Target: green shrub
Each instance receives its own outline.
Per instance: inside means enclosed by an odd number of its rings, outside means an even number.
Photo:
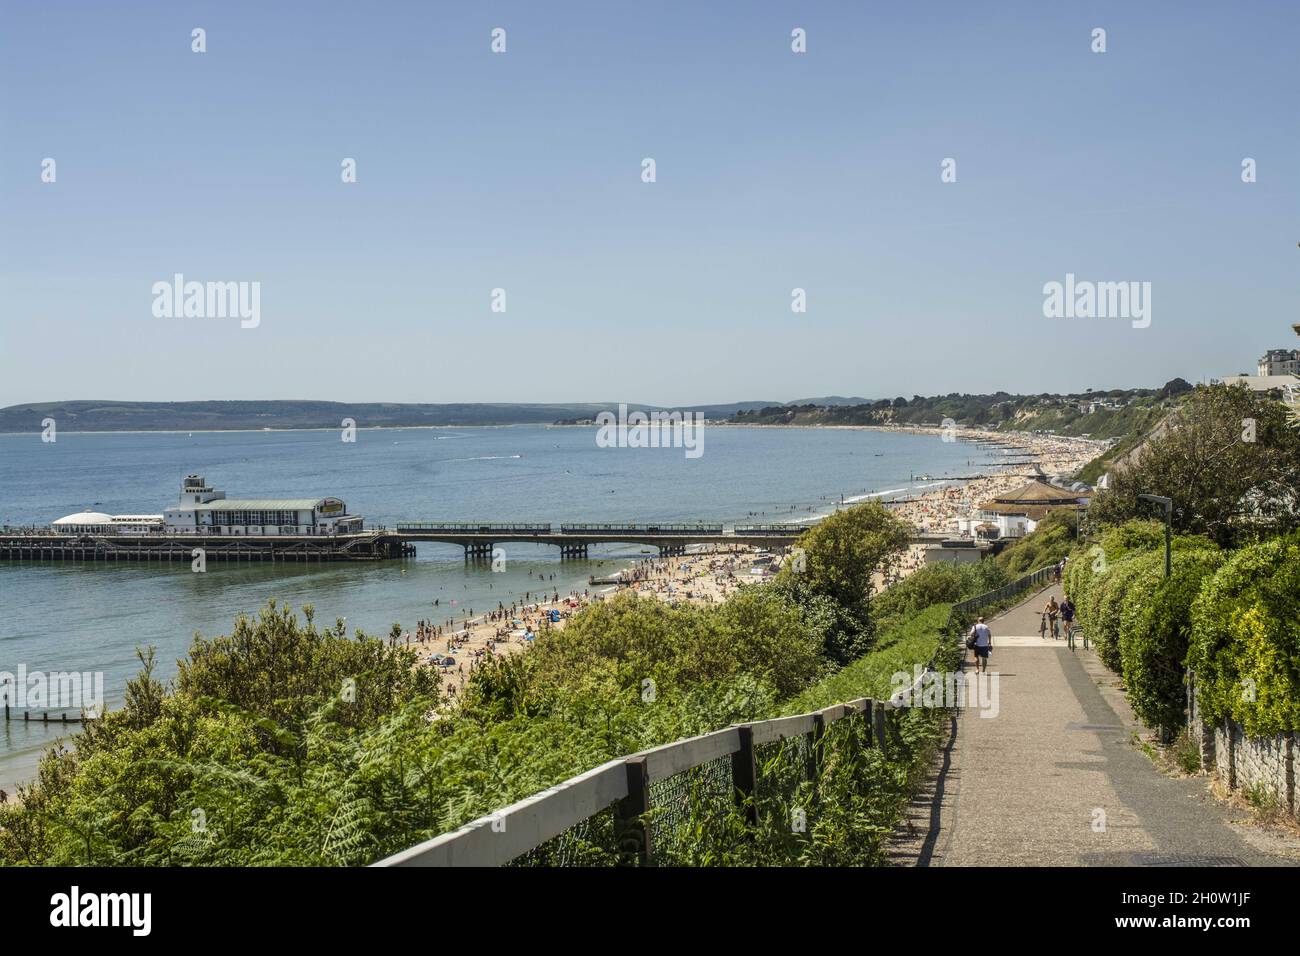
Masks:
[[[1159,522],[1136,520],[1103,529],[1094,541],[1077,546],[1069,556],[1063,580],[1064,590],[1076,605],[1079,620],[1087,627],[1087,621],[1096,619],[1099,613],[1100,587],[1107,579],[1112,565],[1132,554],[1163,548],[1164,534],[1163,527]],[[1119,660],[1115,659],[1113,668],[1118,670]],[[1089,630],[1090,638],[1096,632],[1094,628]]]
[[[971,563],[947,562],[927,565],[893,584],[871,602],[872,613],[879,619],[903,617],[940,603],[952,604],[996,589],[1008,583],[1012,578],[1000,564],[988,560]]]
[[[1078,622],[1084,626],[1103,663],[1117,673],[1123,673],[1121,638],[1121,617],[1129,603],[1129,590],[1139,578],[1143,580],[1148,594],[1164,573],[1164,526],[1158,522],[1134,520],[1102,530],[1098,542],[1076,549],[1067,565],[1064,581],[1065,590],[1076,605]],[[1204,537],[1182,536],[1173,538],[1171,552],[1196,551],[1213,546]]]
[[[819,682],[783,704],[780,709],[784,715],[803,713],[864,696],[886,697],[895,689],[891,684],[891,676],[899,672],[912,673],[915,664],[928,664],[940,643],[950,612],[949,604],[931,607],[909,619],[894,625],[882,634],[874,651]],[[950,644],[955,647],[955,638]]]
[[[1163,522],[1152,519],[1132,519],[1119,524],[1105,527],[1098,536],[1100,545],[1108,561],[1117,561],[1132,553],[1163,549],[1165,532]]]
[[[1075,543],[1077,528],[1077,513],[1072,509],[1051,512],[1037,524],[1034,531],[1012,544],[993,560],[1012,578],[1058,562],[1070,552]]]
[[[1266,736],[1300,729],[1300,532],[1239,550],[1204,584],[1192,607],[1192,636],[1187,665],[1195,672],[1202,714],[1213,723],[1228,717],[1242,724],[1248,735]]]
[[[1144,575],[1153,578],[1163,573],[1163,554],[1135,554],[1109,565],[1090,593],[1087,611],[1081,620],[1101,661],[1112,671],[1123,674],[1120,641],[1121,616],[1130,588],[1136,579]]]
[[[1160,733],[1165,742],[1171,741],[1184,724],[1186,695],[1184,669],[1191,627],[1191,606],[1204,580],[1222,564],[1223,556],[1206,538],[1201,549],[1185,545],[1174,551],[1171,578],[1163,577],[1163,554],[1145,556],[1146,571],[1131,578],[1120,612],[1119,645],[1124,681],[1129,701],[1138,717]]]

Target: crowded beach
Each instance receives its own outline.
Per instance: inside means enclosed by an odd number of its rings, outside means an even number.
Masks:
[[[719,603],[745,585],[770,580],[787,556],[781,552],[736,545],[701,545],[680,556],[640,558],[599,584],[562,594],[546,587],[547,576],[539,574],[538,588],[483,613],[470,608],[435,620],[421,621],[400,636],[403,643],[418,650],[422,663],[439,668],[443,676],[442,688],[449,702],[457,699],[475,668],[489,656],[518,653],[556,629],[586,604],[625,591],[670,602]],[[883,500],[884,504],[921,534],[957,534],[958,519],[971,513],[982,502],[1022,485],[1029,471],[1017,465],[979,478],[946,480],[937,475],[935,486],[911,497]],[[1032,458],[1044,474],[1072,474],[1102,451],[1101,443],[1055,436],[958,430],[957,439],[989,441],[1013,447],[1024,458]],[[874,577],[877,592],[926,565],[926,544],[911,544],[892,565]],[[793,514],[812,509],[794,505],[778,514]],[[914,428],[910,431],[938,433],[938,429]],[[434,602],[436,613],[442,602]]]

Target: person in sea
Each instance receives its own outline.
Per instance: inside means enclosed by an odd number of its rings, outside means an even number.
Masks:
[[[976,673],[987,672],[988,666],[988,659],[992,646],[992,638],[991,631],[985,622],[985,618],[981,616],[973,626],[968,637],[967,646],[975,653]]]

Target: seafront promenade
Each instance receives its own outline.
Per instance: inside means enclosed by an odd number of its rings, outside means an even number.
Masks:
[[[1300,861],[1300,839],[1246,823],[1247,814],[1212,797],[1205,777],[1172,777],[1158,770],[1138,744],[1143,727],[1132,715],[1115,675],[1103,666],[1093,651],[1038,637],[1040,611],[1050,596],[1063,597],[1059,586],[1038,592],[989,623],[995,639],[989,671],[997,676],[999,690],[995,715],[984,716],[974,707],[955,711],[948,740],[926,789],[912,804],[890,854],[896,866],[1188,866],[1297,865]]]

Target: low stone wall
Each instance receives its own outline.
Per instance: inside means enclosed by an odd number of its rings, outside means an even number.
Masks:
[[[1300,733],[1291,732],[1268,737],[1248,737],[1240,725],[1230,719],[1214,726],[1206,723],[1200,712],[1193,678],[1189,675],[1188,728],[1200,748],[1202,767],[1213,770],[1219,779],[1231,789],[1245,792],[1270,802],[1300,819],[1300,811],[1296,791],[1296,759],[1300,746]]]

